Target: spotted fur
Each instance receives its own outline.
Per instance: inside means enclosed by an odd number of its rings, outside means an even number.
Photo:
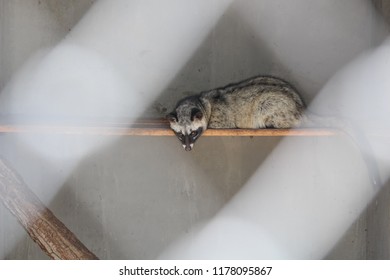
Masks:
[[[291,128],[300,125],[303,118],[304,110],[305,106],[298,92],[288,83],[278,78],[267,76],[259,76],[219,88],[203,92],[197,95],[186,97],[178,102],[175,108],[167,117],[170,122],[170,126],[182,143],[183,147],[188,151],[192,149],[195,142],[207,128],[247,128],[251,129],[266,128]]]

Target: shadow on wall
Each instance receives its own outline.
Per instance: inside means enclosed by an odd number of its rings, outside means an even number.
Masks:
[[[372,2],[377,11],[381,14],[388,24],[390,24],[390,1],[388,0],[372,0]]]
[[[68,31],[71,31],[71,28],[77,24],[81,20],[85,14],[91,7],[95,2],[95,0],[87,0],[79,1],[81,0],[55,1],[50,0],[48,1],[39,0],[38,3],[44,6],[43,8],[48,10],[52,16],[54,21],[55,19],[59,24],[61,26],[68,29]]]

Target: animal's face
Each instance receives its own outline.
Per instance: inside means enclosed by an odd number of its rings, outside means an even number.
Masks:
[[[191,151],[196,141],[207,127],[207,123],[203,114],[198,108],[192,107],[182,107],[178,106],[176,110],[167,115],[167,119],[169,120],[171,129],[173,130],[179,140],[182,144],[183,148],[187,151]]]

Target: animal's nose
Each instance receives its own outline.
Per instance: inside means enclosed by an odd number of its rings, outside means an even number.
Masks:
[[[192,149],[190,145],[186,145],[185,150],[187,151],[191,151]]]

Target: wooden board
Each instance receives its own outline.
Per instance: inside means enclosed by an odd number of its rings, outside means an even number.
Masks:
[[[97,135],[139,136],[175,136],[171,130],[167,121],[163,119],[144,119],[117,121],[76,121],[52,120],[48,121],[40,120],[30,120],[28,121],[12,120],[5,121],[3,118],[0,122],[0,133],[47,133]],[[301,129],[209,129],[204,132],[203,136],[249,136],[253,137],[266,136],[332,136],[340,133],[337,129],[314,128],[303,128]]]

